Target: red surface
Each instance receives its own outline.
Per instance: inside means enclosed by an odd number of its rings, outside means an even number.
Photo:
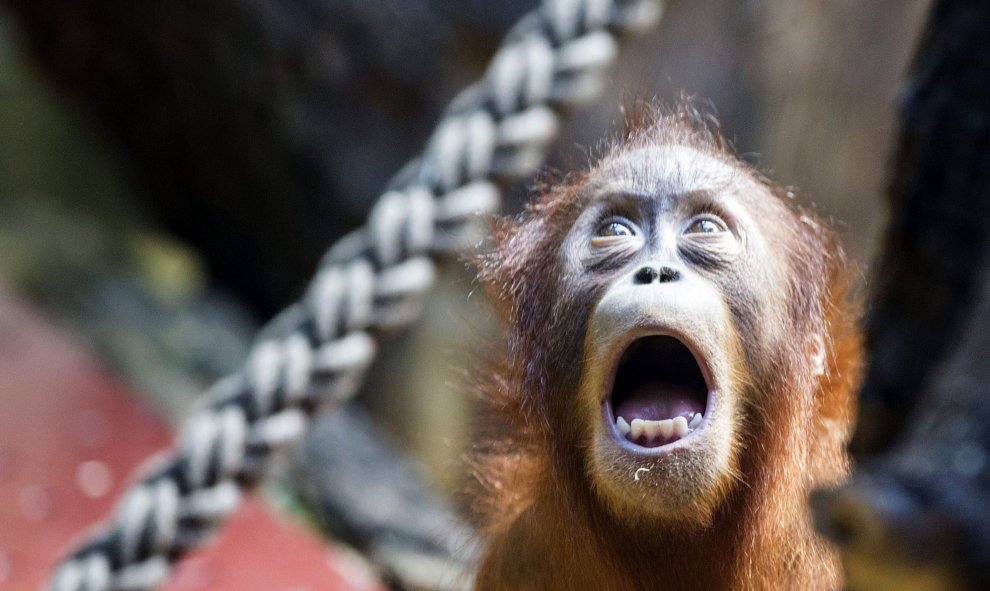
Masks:
[[[68,543],[110,512],[132,470],[154,452],[168,447],[172,438],[168,427],[101,369],[78,345],[71,342],[0,288],[0,590],[37,590],[48,578],[52,568]],[[167,591],[218,590],[352,591],[382,589],[359,561],[348,557],[301,528],[274,516],[258,501],[250,498],[225,526],[217,541],[180,562],[166,587]]]

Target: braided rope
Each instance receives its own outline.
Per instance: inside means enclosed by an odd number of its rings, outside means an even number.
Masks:
[[[208,538],[224,518],[238,506],[242,488],[261,478],[273,451],[299,439],[307,427],[311,413],[319,406],[342,401],[353,394],[376,351],[376,336],[413,321],[435,276],[434,256],[470,248],[481,236],[479,214],[497,212],[500,198],[498,183],[533,173],[557,130],[560,111],[592,97],[603,83],[605,69],[614,60],[617,49],[616,35],[648,28],[660,15],[658,0],[546,0],[511,29],[483,78],[454,99],[432,136],[421,158],[406,167],[374,206],[366,226],[340,239],[326,254],[304,297],[270,322],[260,333],[243,368],[212,386],[184,424],[178,445],[163,457],[154,459],[123,497],[104,529],[83,542],[58,566],[49,589],[53,591],[101,591],[152,589],[167,579],[172,561]]]

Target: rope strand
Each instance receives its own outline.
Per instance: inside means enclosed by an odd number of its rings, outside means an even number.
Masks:
[[[480,240],[479,214],[498,212],[501,182],[531,174],[542,161],[544,152],[558,131],[560,111],[589,99],[603,84],[603,73],[617,53],[616,35],[645,29],[656,21],[661,10],[657,0],[546,0],[511,29],[483,78],[454,99],[429,140],[422,157],[405,168],[372,209],[366,226],[344,237],[329,249],[302,300],[282,312],[262,330],[241,370],[212,386],[185,422],[178,445],[164,456],[150,460],[100,532],[87,539],[58,566],[49,588],[53,591],[141,590],[155,588],[167,578],[173,561],[205,540],[239,504],[242,488],[261,479],[272,452],[300,439],[316,407],[342,402],[355,392],[376,351],[376,335],[407,325],[416,317],[436,274],[433,258],[472,247]]]

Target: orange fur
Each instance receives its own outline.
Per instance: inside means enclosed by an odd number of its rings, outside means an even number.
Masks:
[[[552,278],[560,272],[557,249],[584,206],[579,193],[590,175],[575,175],[548,189],[522,216],[496,225],[493,251],[480,260],[480,274],[506,327],[504,354],[485,389],[492,420],[477,440],[474,505],[487,545],[476,583],[479,590],[566,589],[625,590],[648,589],[838,589],[842,577],[833,550],[814,534],[804,500],[812,488],[840,483],[850,470],[845,448],[853,420],[853,391],[859,377],[860,345],[857,329],[858,308],[848,300],[848,268],[836,235],[810,213],[796,208],[782,192],[733,156],[712,126],[688,106],[672,112],[651,111],[602,161],[642,145],[686,145],[730,164],[773,195],[759,205],[759,217],[771,225],[787,264],[786,309],[779,312],[778,326],[738,327],[746,347],[738,369],[747,384],[739,423],[747,425],[734,443],[738,458],[734,473],[711,498],[710,519],[669,521],[611,506],[592,485],[585,470],[586,436],[575,417],[571,397],[582,371],[581,341],[591,300],[566,308]],[[817,344],[825,355],[824,373],[817,376],[813,365]]]

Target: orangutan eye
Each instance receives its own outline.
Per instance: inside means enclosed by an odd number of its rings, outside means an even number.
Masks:
[[[630,223],[620,220],[609,220],[600,226],[596,232],[595,238],[615,238],[630,237],[635,235]]]
[[[612,217],[600,224],[590,242],[591,247],[598,249],[602,248],[611,250],[617,247],[625,247],[630,245],[630,239],[637,236],[634,224],[625,218]]]
[[[610,216],[599,222],[588,243],[589,264],[595,266],[601,263],[617,264],[639,251],[644,245],[643,231],[633,222],[627,218],[619,216]]]
[[[728,231],[727,227],[723,221],[714,217],[703,217],[693,221],[687,228],[684,233],[687,234],[714,234]]]

